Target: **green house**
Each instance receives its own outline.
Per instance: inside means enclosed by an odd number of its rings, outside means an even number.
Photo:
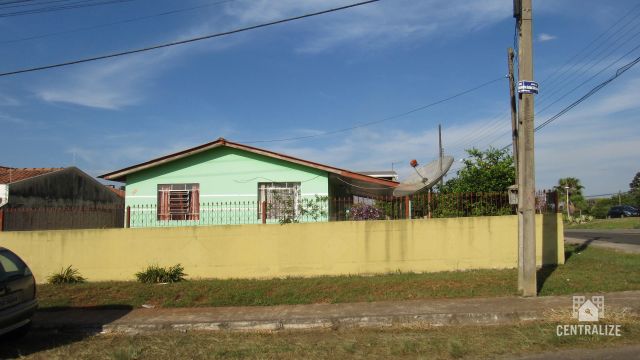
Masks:
[[[393,189],[399,183],[301,159],[267,150],[221,139],[102,175],[102,179],[126,183],[125,205],[128,209],[126,222],[132,227],[205,225],[318,221],[328,221],[342,216],[356,197],[390,196]]]

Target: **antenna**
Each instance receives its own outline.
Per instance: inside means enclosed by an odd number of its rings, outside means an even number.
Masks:
[[[441,159],[436,160],[424,166],[420,166],[416,160],[411,160],[410,166],[413,167],[416,173],[411,175],[396,187],[393,192],[393,196],[404,196],[411,195],[419,191],[432,188],[447,172],[453,163],[454,159],[452,156],[443,155]]]

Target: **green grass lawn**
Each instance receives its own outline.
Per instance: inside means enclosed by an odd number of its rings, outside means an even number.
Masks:
[[[599,229],[603,230],[622,229],[640,229],[640,217],[634,217],[630,218],[604,219],[596,219],[591,222],[583,224],[573,224],[569,225],[565,224],[565,229]]]
[[[584,350],[586,355],[591,348],[617,347],[622,345],[640,343],[640,322],[622,322],[622,337],[588,336],[557,337],[555,332],[556,323],[531,323],[509,326],[473,326],[426,328],[357,329],[262,333],[200,332],[160,332],[138,335],[103,335],[89,336],[78,334],[32,332],[22,339],[12,342],[8,347],[0,342],[0,358],[49,359],[112,359],[119,360],[140,359],[237,359],[241,358],[266,359],[337,359],[350,358],[361,359],[418,358],[441,359],[490,359],[510,356],[577,348]]]
[[[368,301],[510,296],[517,294],[517,271],[513,269],[500,270],[481,270],[417,274],[413,273],[399,273],[371,276],[333,276],[310,278],[293,278],[262,280],[195,280],[169,284],[145,284],[134,282],[100,282],[69,285],[40,285],[37,290],[41,309],[56,307],[119,306],[140,307],[143,303],[164,307],[226,306],[255,306],[287,304],[336,303]],[[567,258],[566,264],[558,267],[541,269],[538,275],[540,295],[555,295],[577,293],[640,290],[640,277],[630,274],[640,274],[640,255],[624,253],[593,247],[582,250],[577,246],[567,246],[565,251]]]

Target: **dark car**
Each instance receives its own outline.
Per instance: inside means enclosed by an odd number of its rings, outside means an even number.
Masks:
[[[38,304],[36,298],[36,289],[35,280],[28,266],[15,254],[6,248],[0,247],[0,336],[7,334],[21,335],[27,331],[31,324],[31,320],[37,308]]]
[[[607,214],[608,217],[614,218],[623,217],[627,217],[640,216],[640,214],[639,210],[631,206],[627,205],[620,205],[618,206],[613,206],[609,211]]]

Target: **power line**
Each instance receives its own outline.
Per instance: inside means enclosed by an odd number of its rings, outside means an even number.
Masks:
[[[73,65],[111,58],[154,50],[214,38],[225,36],[257,29],[270,26],[294,21],[307,18],[348,9],[381,1],[379,0],[368,0],[344,6],[329,9],[274,21],[213,34],[177,41],[131,50],[103,55],[55,64],[29,68],[0,73],[0,77],[20,74]]]
[[[69,4],[75,1],[75,3],[83,3],[95,1],[99,0],[50,0],[46,1],[42,0],[23,0],[19,1],[6,2],[0,3],[0,9],[21,8],[28,7],[32,7],[49,4],[56,3],[67,3]]]
[[[629,55],[635,51],[640,48],[640,44],[626,53],[610,64],[582,82],[560,97],[536,113],[541,113],[548,109],[552,106],[560,101],[570,94],[590,81],[595,78],[603,72],[610,68],[612,66],[619,62]]]
[[[617,39],[601,52],[598,55],[602,54],[602,57],[598,58],[594,58],[590,63],[586,63],[582,64],[580,70],[585,69],[582,71],[586,73],[612,55],[618,50],[624,47],[628,43],[632,40],[639,36],[640,36],[640,32],[636,32],[634,35],[627,39],[621,44],[604,55],[604,51],[608,50],[618,42],[621,38]],[[568,87],[570,84],[569,82],[565,82],[565,84],[557,88],[550,91],[547,96],[552,96],[558,93],[562,90]],[[602,69],[593,76],[584,82],[581,83],[572,90],[569,93],[585,84],[602,72],[615,64],[615,62],[606,67],[607,68]],[[544,108],[549,108],[553,103]],[[571,74],[568,79],[574,77]],[[546,99],[539,103],[539,105],[543,103]],[[583,68],[590,64],[586,69]],[[636,27],[640,26],[640,22]],[[575,82],[572,79],[571,82]]]
[[[612,66],[619,62],[632,53],[637,50],[640,49],[640,45],[637,45],[629,51],[611,63],[607,66],[578,85],[547,106],[540,110],[536,111],[536,115],[540,114],[576,90],[593,79]],[[510,131],[502,133],[489,142],[489,145],[506,135],[511,132]],[[605,85],[614,79],[610,79],[605,81]],[[603,82],[594,88],[594,89],[603,84]],[[619,69],[624,68],[631,63],[630,63]],[[636,64],[630,65],[632,66]],[[616,76],[615,75],[614,80]]]
[[[127,2],[136,1],[134,0],[105,0],[97,2],[89,2],[85,1],[78,1],[74,3],[65,4],[40,8],[23,10],[11,12],[4,13],[0,13],[0,18],[11,17],[26,15],[43,13],[50,12],[73,9],[96,6]]]
[[[610,40],[628,27],[633,22],[637,20],[636,11],[640,9],[640,5],[636,5],[623,16],[618,19],[613,25],[599,35],[566,61],[562,66],[544,78],[539,84],[549,87],[564,77],[563,85],[548,92],[541,93],[539,98],[538,105],[541,105],[547,101],[552,100],[553,95],[566,88],[579,78],[575,78],[578,72],[587,72],[595,66],[599,64],[616,50],[620,49],[624,44],[618,46],[607,54],[602,54],[628,35],[632,31],[636,29],[637,25],[633,27],[614,39],[612,43],[604,49],[600,50]],[[635,50],[635,48],[620,58],[619,58],[590,77],[556,99],[550,104],[536,111],[536,115],[539,115],[578,89],[592,80]],[[500,133],[487,143],[492,144],[503,137],[511,134],[511,130]],[[570,63],[584,53],[581,59],[586,59],[596,54],[591,60],[580,63],[572,64]],[[638,32],[631,37],[625,40],[627,43],[638,35]],[[628,17],[630,17],[627,22],[622,22]],[[594,45],[596,46],[587,52]],[[548,79],[552,80],[547,84]],[[613,31],[617,26],[617,30]]]
[[[640,4],[633,8],[624,16],[620,18],[611,26],[606,30],[599,35],[588,44],[575,54],[569,59],[559,68],[550,74],[545,77],[540,83],[541,85],[549,79],[553,77],[553,79],[550,83],[544,85],[549,85],[554,82],[559,80],[564,74],[572,70],[576,65],[570,66],[572,67],[564,71],[563,71],[571,62],[579,57],[585,51],[595,44],[610,31],[616,27],[621,24],[624,19],[632,15],[634,11],[640,8]],[[589,52],[591,53],[595,52],[599,48],[608,40],[614,35],[618,33],[636,19],[635,15],[627,22],[622,25],[622,27],[617,30],[603,41],[603,43],[597,46]],[[560,71],[564,72],[557,77],[555,75]],[[587,54],[587,55],[581,57],[584,59],[591,55]]]
[[[634,66],[640,61],[640,57],[637,58],[623,66],[618,69],[614,75],[607,80],[603,82],[591,89],[591,90],[555,115],[545,121],[536,127],[533,131],[538,131],[545,127],[562,116],[575,107],[589,98],[619,77]],[[510,147],[512,145],[507,145],[500,150],[504,150]]]
[[[454,99],[499,81],[506,77],[502,76],[501,77],[491,80],[463,91],[420,107],[381,119],[335,130],[322,132],[317,134],[294,137],[276,139],[264,140],[240,141],[243,143],[265,143],[280,142],[300,140],[330,135],[338,133],[351,131],[360,128],[366,127],[399,118],[434,106]]]
[[[223,0],[191,7],[176,9],[154,14],[145,16],[135,17],[118,21],[83,27],[51,33],[30,36],[16,39],[0,41],[0,44],[14,43],[19,42],[44,38],[60,35],[79,32],[128,23],[164,16],[171,15],[183,12],[191,11],[207,7],[219,5],[235,1],[237,0]]]
[[[543,128],[581,103],[593,95],[613,81],[637,64],[640,61],[640,57],[639,57],[622,67],[617,70],[615,75],[595,87],[588,92],[582,97],[571,104],[555,115],[536,127],[534,130],[537,131]]]

